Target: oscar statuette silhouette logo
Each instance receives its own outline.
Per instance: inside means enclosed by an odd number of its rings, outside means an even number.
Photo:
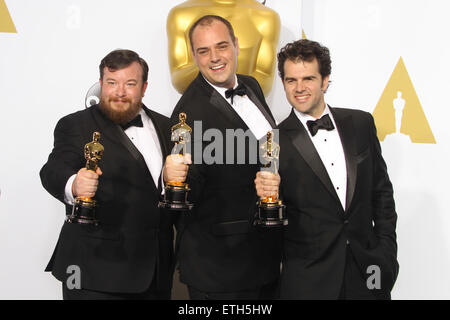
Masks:
[[[193,209],[193,203],[190,203],[187,199],[189,189],[188,184],[180,181],[168,181],[164,191],[164,199],[159,202],[159,207],[162,208],[169,209],[169,211],[187,211]],[[184,156],[186,152],[190,150],[192,128],[186,124],[187,115],[183,112],[179,114],[179,123],[171,127],[171,140],[175,143],[173,148],[171,154],[178,154]]]
[[[428,122],[423,109],[402,58],[400,58],[391,76],[373,113],[377,130],[379,141],[391,142],[395,141],[407,143],[420,143],[437,144]]]
[[[100,223],[96,218],[95,211],[97,204],[95,200],[89,197],[76,197],[73,207],[72,214],[66,217],[66,221],[70,223],[75,223],[97,225]],[[98,164],[102,157],[104,152],[104,147],[99,142],[100,136],[100,132],[93,132],[93,140],[85,145],[84,150],[84,154],[86,161],[86,169],[94,172],[98,169]]]

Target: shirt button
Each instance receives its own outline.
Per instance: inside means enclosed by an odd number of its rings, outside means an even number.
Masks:
[[[346,244],[349,245],[350,241],[348,240],[347,239]]]
[[[337,187],[337,190],[339,190],[339,187]]]
[[[350,222],[348,220],[344,220],[344,224],[348,224]]]

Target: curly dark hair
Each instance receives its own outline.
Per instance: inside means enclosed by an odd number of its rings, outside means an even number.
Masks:
[[[319,68],[319,72],[323,78],[331,74],[331,61],[330,56],[329,49],[323,46],[317,42],[305,39],[302,39],[286,44],[280,51],[277,56],[278,60],[278,67],[279,75],[284,82],[284,65],[286,60],[290,60],[294,62],[303,61],[310,62],[317,58]]]
[[[142,79],[144,83],[147,81],[149,68],[145,60],[139,56],[136,52],[129,50],[123,49],[119,49],[111,52],[106,56],[102,60],[99,66],[100,75],[100,79],[103,79],[104,69],[105,67],[112,71],[120,70],[129,66],[134,62],[139,63],[142,68]]]

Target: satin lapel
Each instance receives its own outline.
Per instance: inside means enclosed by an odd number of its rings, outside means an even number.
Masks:
[[[164,166],[165,160],[165,155],[169,153],[168,136],[172,133],[168,132],[164,132],[163,129],[155,119],[151,111],[144,105],[143,106],[144,110],[151,120],[156,130],[161,150],[162,158],[162,163]],[[161,193],[162,190],[161,181],[161,176],[159,176],[158,179],[158,189]]]
[[[171,132],[164,132],[163,129],[155,119],[151,111],[145,106],[142,107],[151,120],[154,126],[155,127],[159,142],[162,153],[162,159],[164,163],[165,157],[165,153],[166,155],[169,151],[169,145],[167,144],[168,138],[171,134]]]
[[[236,127],[245,129],[245,130],[249,129],[245,123],[232,107],[214,88],[211,93],[210,102],[211,104],[232,123],[236,125]]]
[[[290,137],[293,144],[296,149],[302,157],[307,163],[333,197],[340,202],[339,198],[333,186],[325,167],[310,138],[307,132],[302,124],[293,111],[292,111],[290,115],[285,124],[287,128],[287,133]]]
[[[277,127],[275,121],[273,117],[266,109],[263,105],[260,100],[254,92],[249,86],[244,83],[246,87],[247,91],[247,95],[251,101],[255,104],[267,120],[272,127],[273,128]]]
[[[200,73],[199,73],[194,81],[196,85],[200,88],[207,97],[209,97],[209,103],[221,114],[225,116],[227,120],[228,120],[236,126],[241,128],[248,129],[247,125],[244,122],[227,101],[206,81]]]
[[[137,162],[142,169],[147,173],[145,176],[154,186],[154,182],[152,178],[149,170],[142,155],[139,151],[124,132],[120,126],[106,119],[101,112],[97,107],[94,113],[94,117],[96,121],[100,124],[99,126],[104,128],[104,134],[112,137],[111,139],[116,142],[121,144],[129,151],[132,156]]]
[[[346,210],[348,209],[351,203],[354,194],[356,182],[357,163],[356,162],[356,143],[355,139],[356,133],[351,114],[345,117],[344,118],[341,114],[337,108],[337,110],[330,107],[330,111],[332,112],[343,147],[345,156],[347,173],[347,177]]]

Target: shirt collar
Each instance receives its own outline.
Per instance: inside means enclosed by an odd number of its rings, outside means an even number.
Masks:
[[[303,125],[306,129],[308,128],[306,123],[310,120],[316,120],[315,118],[310,115],[300,112],[294,108],[293,107],[294,112]],[[336,127],[332,113],[330,111],[329,107],[325,102],[325,107],[323,112],[320,116],[319,118],[323,117],[324,115],[329,114],[334,126]]]
[[[209,82],[202,74],[202,76],[208,84],[209,84],[221,95],[222,95],[225,100],[230,101],[231,98],[226,99],[225,93],[228,89],[229,88],[219,87],[214,85]],[[238,80],[236,74],[235,77],[235,84],[233,88],[234,90],[238,85]]]

